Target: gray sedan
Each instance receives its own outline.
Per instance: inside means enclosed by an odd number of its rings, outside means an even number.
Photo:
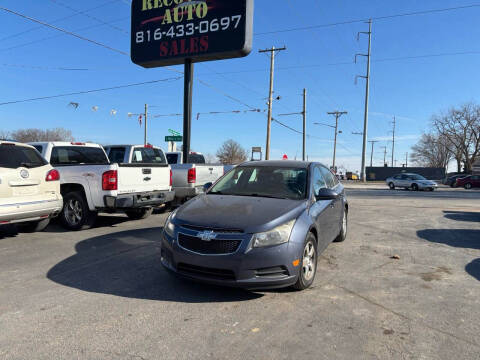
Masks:
[[[401,188],[410,189],[415,191],[422,190],[427,190],[434,191],[438,186],[436,182],[427,179],[422,176],[417,174],[407,173],[402,173],[386,179],[386,183],[392,191],[396,188]]]
[[[191,200],[171,214],[165,224],[162,235],[161,262],[169,270],[183,277],[209,283],[254,289],[292,286],[299,290],[307,288],[313,283],[317,268],[317,258],[332,241],[344,241],[347,233],[348,204],[343,186],[326,167],[318,163],[287,161],[258,161],[241,164],[223,176],[206,193]]]

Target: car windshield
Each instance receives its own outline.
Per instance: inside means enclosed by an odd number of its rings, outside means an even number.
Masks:
[[[43,166],[47,164],[47,161],[43,159],[41,155],[34,149],[29,147],[4,144],[0,145],[0,168],[16,169],[20,167],[30,168],[34,168]]]
[[[427,180],[427,179],[420,175],[416,174],[412,174],[411,176],[410,174],[411,179],[416,180]]]
[[[64,165],[78,165],[82,164],[97,165],[105,165],[110,163],[103,149],[96,147],[70,146],[62,146],[60,147],[54,147],[52,151],[51,158],[51,164],[55,166]]]
[[[303,168],[288,168],[268,167],[262,166],[258,167],[254,166],[242,166],[234,169],[221,178],[216,185],[211,188],[208,194],[245,196],[275,198],[298,200],[306,198],[307,180],[307,169]]]
[[[155,148],[141,147],[136,147],[133,152],[132,163],[153,164],[168,164],[163,153],[161,150]]]

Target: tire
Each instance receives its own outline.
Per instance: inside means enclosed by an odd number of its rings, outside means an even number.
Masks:
[[[432,192],[436,189],[434,188],[433,188],[428,189]]]
[[[414,184],[411,185],[411,189],[414,191],[418,191],[419,189],[418,185],[414,183]]]
[[[472,184],[470,183],[466,183],[464,186],[464,188],[468,190],[472,188]]]
[[[24,231],[29,232],[40,232],[44,230],[48,226],[50,222],[49,218],[38,221],[25,223],[26,224],[21,225],[21,227]]]
[[[64,205],[59,218],[62,224],[66,229],[76,231],[90,229],[96,221],[97,213],[89,210],[88,204],[84,195],[82,192],[71,192],[63,195]]]
[[[389,185],[390,190],[394,190],[395,188],[395,186],[393,182],[390,182]]]
[[[334,242],[341,242],[345,241],[347,236],[348,230],[348,213],[347,209],[344,209],[342,219],[341,225],[341,229],[339,235],[335,238]]]
[[[125,211],[126,215],[132,220],[139,220],[148,218],[152,213],[153,212],[153,208],[140,208],[142,209],[137,209]]]
[[[315,236],[311,233],[309,233],[306,238],[304,244],[304,249],[302,254],[301,265],[297,281],[292,287],[297,290],[302,290],[306,289],[311,286],[315,278],[316,273],[317,269],[317,242]]]

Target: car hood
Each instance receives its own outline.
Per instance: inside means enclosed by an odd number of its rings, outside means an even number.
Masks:
[[[249,233],[256,233],[270,230],[279,225],[298,217],[307,207],[307,200],[294,200],[276,199],[257,197],[234,196],[212,195],[200,195],[190,201],[178,209],[175,218],[174,223],[178,225],[186,224],[206,228],[237,229]]]

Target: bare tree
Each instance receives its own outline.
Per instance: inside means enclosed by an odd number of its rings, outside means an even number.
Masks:
[[[17,141],[25,143],[27,142],[50,141],[73,141],[74,139],[71,131],[63,128],[47,129],[48,130],[36,129],[20,129],[12,132],[11,137]]]
[[[209,154],[204,155],[206,163],[209,164],[214,164],[218,162],[218,160],[216,156],[212,154],[208,153]]]
[[[9,139],[11,135],[10,134],[8,131],[0,130],[0,139]]]
[[[240,146],[242,145],[231,139],[223,143],[219,150],[217,151],[216,155],[222,164],[238,164],[243,162],[247,160],[247,151]]]
[[[412,151],[410,157],[412,162],[421,166],[442,168],[446,169],[452,157],[452,153],[447,145],[448,141],[444,136],[431,133],[427,133],[422,135],[422,136],[416,145],[412,146]]]
[[[467,173],[471,172],[473,163],[480,154],[480,105],[473,103],[467,103],[457,108],[452,108],[445,113],[432,117],[433,126],[437,133],[446,139],[446,145],[453,154],[457,160],[457,166],[459,173],[461,170],[461,162],[464,162],[464,168]]]

